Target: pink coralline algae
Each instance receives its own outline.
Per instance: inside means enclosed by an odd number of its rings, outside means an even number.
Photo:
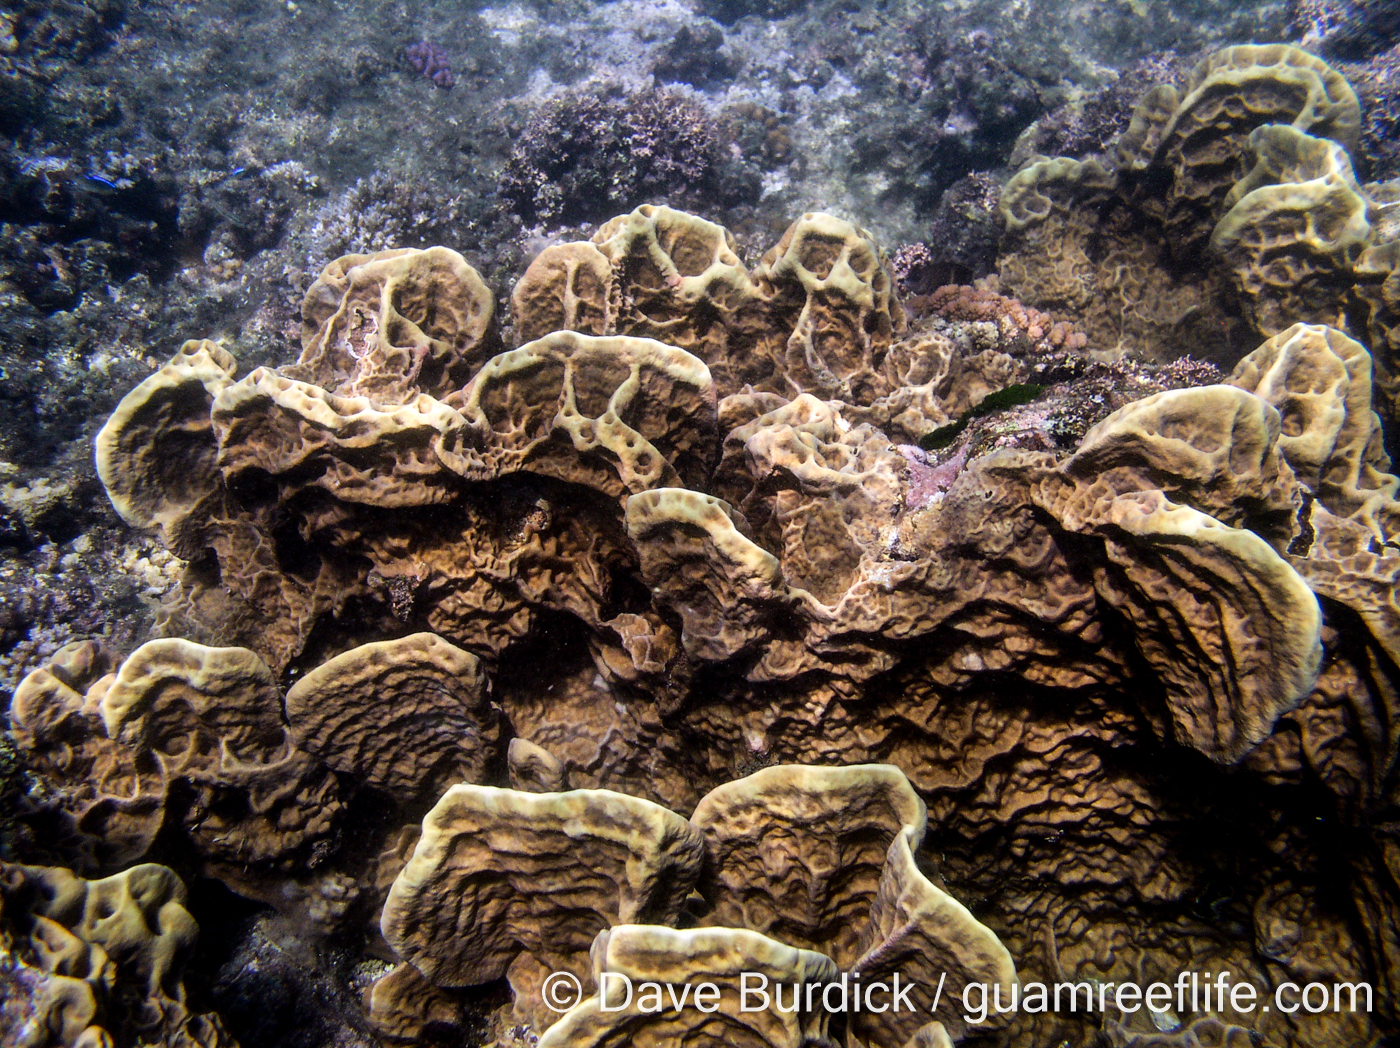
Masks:
[[[438,88],[449,89],[455,84],[455,76],[449,63],[447,54],[439,45],[426,41],[422,41],[406,48],[406,56],[417,73],[430,80]]]
[[[936,315],[950,321],[978,322],[983,321],[996,323],[1004,338],[1013,342],[1023,339],[1049,348],[1082,349],[1087,343],[1087,337],[1067,321],[1057,319],[999,293],[996,278],[986,278],[971,286],[950,285],[938,288],[930,296],[918,296],[907,304],[911,315]]]
[[[955,454],[942,463],[933,462],[928,452],[916,445],[899,445],[895,447],[909,464],[909,490],[906,501],[906,509],[912,511],[924,508],[941,498],[965,466],[970,445],[964,443]]]

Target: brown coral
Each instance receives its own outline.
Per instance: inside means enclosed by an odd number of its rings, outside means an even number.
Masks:
[[[1348,152],[1355,147],[1360,121],[1360,104],[1345,79],[1319,59],[1284,44],[1228,48],[1200,62],[1182,89],[1166,84],[1147,92],[1117,145],[1119,168],[1111,173],[1093,160],[1033,158],[1006,186],[999,206],[1006,232],[998,267],[1002,282],[1025,302],[1085,318],[1092,349],[1163,359],[1188,353],[1231,365],[1257,334],[1274,335],[1297,321],[1341,325],[1349,302],[1365,311],[1376,297],[1365,289],[1376,285],[1363,258],[1391,234],[1373,227],[1377,203],[1354,179]]]
[[[701,484],[711,468],[716,393],[707,367],[695,356],[654,340],[631,337],[582,337],[568,331],[556,331],[486,363],[460,395],[448,399],[473,429],[471,443],[478,444],[491,476],[526,470],[618,494],[667,485],[678,480]],[[447,448],[438,453],[454,465]],[[470,467],[458,467],[459,472],[470,476]]]
[[[516,994],[516,1014],[542,1032],[556,1017],[540,994],[545,977],[557,970],[587,976],[586,953],[600,930],[624,923],[673,923],[699,871],[703,847],[699,834],[681,818],[650,802],[600,790],[538,795],[459,784],[448,791],[425,819],[419,844],[389,893],[382,920],[384,936],[395,951],[439,987],[475,985],[508,975]]]
[[[890,391],[880,371],[885,352],[904,323],[884,256],[865,232],[830,215],[812,213],[798,219],[751,273],[742,266],[732,236],[721,227],[667,208],[646,205],[601,227],[590,242],[549,247],[538,257],[517,286],[514,299],[519,331],[530,337],[563,327],[595,334],[629,333],[658,339],[697,355],[709,365],[721,396],[736,392],[744,385],[789,395],[807,391],[864,403]]]
[[[903,774],[892,766],[868,765],[837,768],[785,766],[768,769],[712,790],[699,803],[691,821],[704,832],[710,861],[700,889],[712,907],[704,924],[752,928],[788,944],[816,948],[868,982],[898,977],[913,985],[914,1010],[867,1014],[851,1021],[868,1042],[898,1044],[913,1036],[935,1010],[930,986],[943,985],[952,998],[960,998],[969,982],[991,987],[1008,996],[1016,979],[1014,964],[1002,944],[959,903],[920,873],[912,856],[925,834],[925,808]],[[935,1013],[958,1036],[965,1026],[953,1007]]]
[[[550,246],[536,258],[517,285],[513,299],[517,328],[523,339],[562,329],[600,335],[624,333],[654,338],[696,355],[710,367],[721,393],[730,392],[743,382],[772,381],[770,361],[752,353],[755,342],[766,333],[761,303],[729,232],[720,226],[669,208],[647,205],[602,225],[590,242]]]
[[[164,540],[177,552],[197,550],[198,535],[185,535],[186,523],[216,509],[219,490],[215,466],[217,450],[211,437],[210,409],[214,397],[232,382],[235,366],[232,357],[215,343],[206,340],[186,342],[168,364],[126,396],[96,438],[97,471],[118,513],[136,528],[158,528]]]
[[[18,1036],[15,1042],[41,1048],[110,1048],[114,1044],[155,1044],[178,1048],[237,1048],[215,1015],[195,1013],[187,1005],[181,970],[199,931],[188,911],[185,887],[171,870],[154,864],[139,865],[104,880],[85,881],[65,869],[0,863],[0,948],[10,966],[35,967],[40,974],[34,1001],[38,1029],[0,1031]]]
[[[330,263],[306,293],[303,305],[302,354],[297,363],[287,368],[286,375],[346,396],[366,396],[392,402],[404,401],[419,391],[440,395],[460,387],[477,367],[499,349],[494,332],[494,299],[474,269],[457,253],[441,246],[425,250],[399,249],[368,255],[347,255]]]
[[[1300,480],[1332,513],[1361,519],[1382,542],[1400,531],[1400,522],[1395,521],[1397,484],[1384,454],[1380,421],[1373,410],[1372,361],[1364,346],[1335,328],[1297,324],[1273,337],[1239,362],[1227,382],[1256,393],[1280,412],[1279,450]]]
[[[1020,300],[1061,315],[1075,317],[1087,336],[1088,349],[1111,356],[1133,350],[1158,361],[1187,354],[1218,360],[1230,360],[1240,336],[1229,316],[1226,278],[1189,264],[1172,264],[1170,243],[1153,221],[1120,197],[1118,180],[1095,161],[1036,158],[1008,181],[999,204],[1005,232],[997,265],[1000,283]]]
[[[744,987],[779,986],[798,995],[837,978],[836,966],[823,956],[808,950],[794,949],[749,931],[730,929],[699,929],[678,931],[667,928],[622,925],[600,933],[593,949],[592,982],[608,986],[609,999],[592,996],[561,1018],[538,1042],[545,1048],[601,1048],[606,1045],[657,1045],[696,1046],[719,1043],[747,1048],[827,1048],[835,1043],[826,1036],[829,1015],[821,1009],[751,1007],[759,998],[744,999]],[[641,1002],[648,986],[698,989],[710,985],[718,994],[683,1008],[667,1008],[663,997],[657,1005]],[[619,1008],[621,994],[628,983],[643,987],[642,993]]]
[[[209,350],[198,368],[191,351],[119,411],[104,440],[115,499],[133,521],[166,529],[196,560],[173,617],[256,648],[270,671],[242,675],[270,707],[294,676],[285,730],[300,754],[419,805],[457,774],[528,791],[450,787],[410,858],[415,830],[359,836],[372,860],[327,837],[326,857],[372,897],[396,879],[383,927],[407,963],[369,995],[381,1030],[407,1042],[459,1005],[455,988],[508,974],[519,1021],[551,1026],[538,993],[548,963],[588,979],[594,936],[627,922],[747,925],[789,948],[829,950],[846,974],[943,969],[956,984],[1032,979],[1121,982],[1216,966],[1264,986],[1309,971],[1400,986],[1400,901],[1387,877],[1400,619],[1395,609],[1394,485],[1380,447],[1365,349],[1333,329],[1287,329],[1241,361],[1229,384],[1173,390],[1130,403],[1129,382],[1064,444],[1045,442],[1041,405],[998,413],[985,398],[1053,361],[1076,376],[1070,333],[990,287],[946,293],[907,337],[879,250],[856,227],[809,215],[750,273],[721,226],[647,207],[538,262],[516,291],[521,348],[464,365],[461,388],[362,398],[268,369],[236,382]],[[1202,195],[1172,198],[1185,229],[1197,200],[1222,209],[1229,194],[1168,125],[1180,104],[1158,95],[1164,146],[1136,174],[1049,162],[1008,189],[1014,239],[1039,226],[1082,256],[1058,315],[1083,327],[1091,350],[1141,344],[1161,356],[1213,344],[1228,361],[1258,342],[1211,326],[1234,289],[1225,273],[1182,270],[1158,215],[1126,189],[1181,160]],[[1284,51],[1206,70],[1274,121],[1345,134],[1345,111],[1324,72]],[[170,690],[185,701],[123,716],[116,740],[69,712],[96,701],[50,688],[54,722],[92,746],[136,743],[183,709],[195,727],[216,721],[191,669]],[[635,892],[608,814],[645,808],[681,848],[672,885]],[[1218,1019],[1295,1048],[1367,1041],[1390,1017],[1330,1016],[1310,1025],[1229,1012]],[[392,710],[361,715],[385,729],[356,737],[354,709],[381,680],[428,722],[460,724],[487,748],[392,726]],[[1075,1043],[1092,1035],[1093,1019],[1025,1010],[1006,1019],[1008,1044]],[[940,1013],[937,1027],[866,1019],[847,1030],[874,1048],[961,1038],[967,1021]],[[901,803],[824,800],[817,780],[867,777],[870,763],[899,768]],[[1178,123],[1224,112],[1243,178],[1251,117],[1211,87]],[[981,428],[938,457],[901,447],[987,404]],[[144,449],[150,442],[211,465],[209,485],[186,491]],[[579,1022],[579,1037],[691,1036],[679,1027]],[[698,937],[664,932],[655,970],[685,971]],[[63,755],[60,730],[33,752],[77,779],[97,764]],[[671,868],[665,847],[643,832],[633,873]],[[565,883],[580,863],[603,871],[574,910]],[[459,889],[504,923],[453,915]],[[700,896],[685,898],[704,846],[715,850]],[[1286,171],[1249,182],[1238,198],[1292,184]],[[1273,76],[1322,85],[1319,95],[1268,87]],[[812,1038],[820,1031],[754,1032],[736,1036]],[[695,806],[712,843],[678,814]],[[558,806],[587,809],[566,833]],[[1139,1014],[1121,1036],[1152,1034]]]
[[[58,790],[62,809],[71,825],[64,830],[76,835],[85,854],[83,866],[117,867],[143,857],[163,822],[166,782],[158,767],[108,739],[99,704],[111,680],[112,659],[94,642],[78,642],[57,651],[46,666],[29,673],[16,690],[9,711],[11,729],[20,748],[28,754],[31,763]]]
[[[866,1038],[896,1044],[913,1035],[933,1011],[925,983],[941,975],[953,994],[975,981],[1009,994],[1016,977],[1011,959],[995,935],[919,871],[912,855],[924,832],[924,807],[898,768],[874,765],[843,768],[775,767],[718,788],[702,799],[689,823],[653,804],[604,790],[539,795],[475,787],[453,787],[425,820],[419,847],[391,890],[382,921],[387,940],[410,963],[380,980],[371,996],[372,1015],[389,1032],[412,1029],[426,1009],[448,1006],[440,988],[477,984],[506,972],[515,995],[513,1014],[552,1044],[615,1042],[626,1029],[657,1026],[683,1041],[696,1018],[680,1006],[628,1009],[605,973],[619,973],[647,985],[711,976],[722,988],[718,1012],[739,1025],[739,1043],[797,1043],[825,1026],[824,1008],[789,1008],[816,1023],[802,1035],[771,1011],[736,1007],[744,972],[800,983],[864,977],[915,983],[919,1012],[863,1022]],[[673,931],[681,905],[703,867],[705,875],[700,929]],[[595,996],[570,1002],[552,972]],[[964,1024],[951,1007],[939,1011],[947,1027],[960,1032]],[[591,980],[581,956],[593,928]],[[431,983],[414,998],[400,1000],[425,978]]]
[[[890,845],[898,835],[922,833],[924,807],[902,774],[892,767],[859,766],[837,769],[790,767],[771,768],[717,788],[705,796],[690,819],[705,834],[710,860],[701,890],[712,907],[706,923],[756,930],[790,944],[821,950],[846,968],[859,956],[858,946]]]
[[[1233,186],[1223,202],[1229,209],[1211,232],[1210,250],[1230,267],[1256,329],[1272,336],[1293,322],[1339,323],[1356,261],[1375,235],[1368,218],[1370,203],[1355,180],[1347,153],[1338,143],[1304,134],[1287,125],[1270,124],[1254,129],[1247,144],[1256,166]]]
[[[904,319],[883,254],[867,233],[829,215],[814,213],[802,216],[764,256],[752,276],[778,330],[790,332],[781,345],[770,343],[767,349],[786,384],[777,390],[786,394],[812,393],[863,404],[890,390],[879,369],[894,336],[902,332]]]
[[[285,699],[287,721],[298,747],[360,782],[385,790],[409,807],[418,795],[436,798],[451,782],[482,782],[498,747],[499,719],[489,704],[489,686],[479,659],[431,634],[417,634],[396,640],[363,645],[319,665],[288,690]]]
[[[1367,343],[1371,349],[1376,371],[1375,378],[1382,405],[1400,404],[1400,239],[1391,239],[1384,243],[1367,248],[1358,259],[1354,270],[1357,280],[1351,291],[1351,309],[1357,317],[1358,334],[1364,331]],[[1394,417],[1393,406],[1388,417]]]
[[[1147,93],[1116,147],[1120,162],[1136,175],[1157,167],[1169,173],[1170,183],[1160,202],[1149,202],[1151,191],[1143,185],[1143,204],[1159,214],[1173,250],[1184,254],[1200,247],[1218,218],[1222,200],[1245,172],[1247,162],[1243,143],[1260,124],[1283,124],[1320,138],[1331,138],[1349,150],[1356,147],[1360,126],[1360,105],[1354,91],[1342,76],[1324,62],[1298,48],[1276,45],[1239,45],[1215,53],[1198,64],[1180,91],[1168,84]]]
[[[178,816],[200,853],[214,861],[232,864],[291,863],[304,856],[317,840],[329,834],[341,808],[339,784],[324,766],[296,747],[284,719],[276,681],[263,661],[247,649],[206,647],[177,639],[149,641],[124,661],[102,696],[100,709],[109,737],[130,751],[139,762],[155,764],[168,788],[177,783],[190,794]]]
[[[388,620],[411,618],[457,641],[497,651],[508,635],[484,634],[476,611],[489,606],[521,636],[539,599],[577,609],[593,605],[589,618],[601,620],[608,581],[593,572],[552,572],[555,558],[594,555],[609,525],[588,519],[609,512],[590,496],[570,515],[550,511],[551,501],[598,490],[616,495],[678,481],[697,481],[709,471],[715,406],[709,374],[702,362],[676,348],[633,337],[592,338],[561,331],[488,361],[449,403],[420,394],[403,404],[345,397],[262,368],[225,388],[209,406],[213,425],[202,433],[220,467],[205,498],[220,510],[188,527],[190,553],[217,558],[221,584],[241,605],[231,617],[248,623],[234,634],[281,667],[296,656],[317,622],[351,598],[380,603]],[[516,485],[506,502],[519,505],[517,524],[501,529],[490,523],[499,500],[484,496],[477,483],[513,475],[533,478],[534,491]],[[447,549],[461,543],[432,523],[449,506],[476,553],[474,567]],[[302,521],[293,539],[281,505],[301,505]],[[122,420],[151,394],[144,386],[114,418]],[[401,512],[366,529],[363,524],[389,508]],[[403,542],[419,548],[412,565],[400,554]],[[146,462],[124,462],[123,469],[151,471]],[[475,623],[453,626],[461,607]],[[205,592],[196,586],[189,595],[196,603]]]

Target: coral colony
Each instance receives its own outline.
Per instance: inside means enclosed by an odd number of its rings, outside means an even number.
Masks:
[[[1044,1046],[1344,1048],[1385,1044],[1400,1026],[1400,610],[1400,479],[1391,471],[1400,391],[1400,182],[1387,180],[1372,106],[1336,61],[1285,43],[1240,44],[1141,63],[1088,102],[1068,101],[1013,145],[990,125],[1030,121],[1031,85],[988,99],[959,70],[975,59],[1016,78],[1000,37],[976,26],[932,50],[911,37],[866,63],[818,39],[784,62],[782,89],[717,110],[705,94],[744,74],[756,26],[803,15],[798,0],[706,0],[694,29],[650,33],[656,64],[692,86],[574,77],[562,48],[494,137],[426,116],[498,79],[497,55],[464,51],[459,91],[439,47],[346,47],[341,65],[300,85],[307,124],[388,76],[463,181],[495,162],[494,188],[450,195],[376,171],[334,186],[335,163],[271,156],[267,119],[208,108],[202,172],[175,194],[149,158],[28,144],[3,154],[12,208],[1,287],[39,341],[103,304],[175,286],[162,342],[82,364],[115,389],[93,421],[31,430],[81,447],[82,468],[51,484],[5,460],[0,484],[0,621],[10,699],[0,746],[0,1043],[28,1048],[923,1048]],[[800,192],[814,124],[799,108],[832,84],[843,105],[873,82],[919,99],[946,81],[937,136],[890,144],[871,210],[924,231],[897,244]],[[36,78],[94,38],[135,47],[103,4],[4,18],[0,50]],[[1368,5],[1294,5],[1337,54],[1384,21]],[[470,11],[499,47],[549,27],[515,5]],[[285,265],[260,217],[287,229],[312,267]],[[79,368],[56,358],[15,373],[20,388]],[[0,418],[0,442],[18,463],[21,423]],[[910,165],[944,182],[891,188]]]
[[[455,85],[455,77],[448,58],[447,52],[437,44],[427,41],[422,41],[407,47],[405,52],[410,64],[416,72],[433,83],[437,88],[450,89]]]

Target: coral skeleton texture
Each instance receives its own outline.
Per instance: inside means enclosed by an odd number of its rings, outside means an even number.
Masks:
[[[1118,144],[1118,166],[1038,157],[1005,187],[1000,280],[900,301],[888,258],[869,232],[821,211],[801,215],[752,267],[722,225],[650,204],[538,254],[513,289],[508,346],[490,289],[462,256],[444,246],[349,255],[331,262],[305,293],[299,360],[247,372],[215,341],[192,341],[124,398],[96,439],[98,473],[115,508],[187,565],[163,607],[160,636],[123,657],[92,642],[66,647],[21,683],[9,713],[16,740],[49,793],[35,819],[75,871],[5,864],[0,878],[2,977],[64,988],[34,999],[55,1045],[230,1043],[217,1020],[186,1005],[179,966],[194,932],[177,875],[211,879],[297,923],[360,941],[385,965],[365,987],[366,1020],[385,1045],[430,1044],[486,1015],[495,1044],[833,1046],[1262,1044],[1293,1048],[1372,1044],[1400,1021],[1400,739],[1400,502],[1384,444],[1400,392],[1400,250],[1350,166],[1361,114],[1347,81],[1319,59],[1283,45],[1233,47],[1203,60],[1184,86],[1150,90]],[[1193,1013],[1013,1011],[973,1021],[963,991],[1069,980],[1094,987],[1224,969],[1259,988],[1308,981],[1371,983],[1376,1010],[1289,1014],[1221,1003]],[[852,1015],[742,1010],[744,972],[795,986],[899,977],[914,984],[918,1011]],[[606,975],[720,987],[716,1012],[602,1007]],[[144,917],[122,941],[63,900],[101,896]],[[559,1010],[548,996],[559,972],[577,981],[581,998]],[[1181,356],[1204,346],[1219,370]]]

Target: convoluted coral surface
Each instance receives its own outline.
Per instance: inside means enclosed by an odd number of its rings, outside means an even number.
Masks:
[[[225,1025],[185,982],[200,965],[193,911],[218,928],[221,910],[262,913],[256,962],[336,966],[320,1002],[362,998],[335,1044],[845,1048],[1260,1045],[1307,1048],[1382,1044],[1400,1025],[1400,606],[1400,488],[1384,446],[1397,409],[1395,187],[1357,181],[1361,103],[1334,67],[1288,45],[1240,45],[1204,58],[1181,84],[1147,91],[1109,159],[1033,158],[1002,192],[999,278],[901,300],[895,268],[871,231],[825,211],[802,214],[750,265],[731,230],[705,218],[650,203],[538,252],[504,304],[457,250],[397,247],[337,257],[306,287],[298,358],[248,370],[219,342],[193,339],[124,396],[95,438],[96,474],[121,520],[163,545],[173,574],[152,638],[123,652],[92,640],[61,647],[15,689],[8,719],[27,776],[13,820],[33,863],[0,867],[0,1033],[23,1046],[231,1045]],[[843,1006],[859,986],[894,988],[889,1010]],[[1218,972],[1255,994],[1195,993]],[[1112,988],[1169,986],[1144,1006]],[[776,1006],[746,1007],[760,976]],[[713,989],[687,1007],[662,995]]]
[[[188,566],[154,639],[123,658],[91,643],[66,649],[24,681],[10,710],[17,741],[49,793],[29,819],[84,876],[159,858],[384,962],[364,979],[366,1021],[385,1044],[463,1040],[484,1013],[499,1044],[1008,1045],[1254,1042],[1296,1047],[1370,1043],[1395,1021],[1400,935],[1392,820],[1400,503],[1384,452],[1370,353],[1339,327],[1293,322],[1238,360],[1226,377],[1175,365],[1094,363],[1091,336],[987,290],[945,291],[905,311],[883,253],[867,232],[824,213],[804,214],[751,269],[720,225],[650,205],[538,255],[511,298],[517,348],[498,345],[492,297],[462,258],[444,247],[337,259],[306,294],[301,360],[245,375],[216,343],[192,342],[124,399],[97,439],[98,472],[125,520],[156,532]],[[1374,986],[1373,1011],[1265,1012],[1228,1001],[1141,1011],[1034,1008],[1034,985],[1172,982],[1179,972],[1221,970],[1259,987],[1321,979]],[[850,1015],[828,1004],[795,1015],[742,1008],[745,972],[793,987],[904,980],[914,1007]],[[712,982],[715,1009],[607,1008],[608,984]],[[1095,374],[1109,396],[1088,413],[1072,379]],[[1271,167],[1262,159],[1226,195],[1247,202]],[[978,992],[1004,1003],[979,1017]],[[579,992],[558,1000],[561,972]]]
[[[1112,172],[1096,159],[1032,157],[1006,184],[999,208],[1006,232],[998,265],[1003,285],[1032,305],[1069,311],[1084,323],[1098,349],[1167,358],[1189,354],[1231,365],[1258,340],[1300,321],[1342,326],[1368,341],[1376,371],[1378,410],[1395,412],[1396,301],[1393,289],[1399,229],[1387,219],[1396,191],[1392,183],[1359,184],[1353,168],[1363,116],[1358,95],[1336,69],[1301,49],[1285,45],[1241,45],[1202,59],[1180,87],[1162,83],[1143,94],[1114,149],[1117,166]]]

